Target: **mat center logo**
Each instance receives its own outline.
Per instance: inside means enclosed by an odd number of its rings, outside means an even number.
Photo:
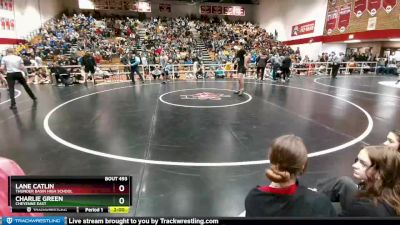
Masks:
[[[223,99],[221,98],[227,98],[231,97],[230,95],[226,95],[221,93],[203,92],[199,93],[198,93],[191,95],[180,95],[180,98],[184,100],[208,100],[219,101]]]
[[[8,224],[11,224],[13,222],[13,218],[7,218],[6,220]]]

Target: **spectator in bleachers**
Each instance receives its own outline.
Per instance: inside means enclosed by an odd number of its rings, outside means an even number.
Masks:
[[[307,150],[301,138],[293,135],[286,135],[276,138],[269,149],[269,158],[271,165],[266,171],[265,175],[272,182],[267,186],[258,186],[250,191],[245,200],[246,217],[328,217],[337,215],[334,208],[326,196],[310,190],[306,187],[302,185],[298,179],[306,170],[308,159],[307,154]]]

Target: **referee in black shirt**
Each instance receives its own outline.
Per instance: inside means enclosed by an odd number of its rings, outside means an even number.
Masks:
[[[27,84],[22,72],[23,72],[27,75],[28,74],[23,62],[22,58],[16,55],[15,56],[14,49],[10,48],[6,51],[7,53],[8,54],[1,59],[0,70],[6,72],[6,78],[8,85],[11,102],[10,110],[11,109],[16,109],[15,95],[15,91],[14,87],[15,85],[15,81],[18,81],[24,88],[28,94],[32,99],[32,100],[36,101],[37,99]]]

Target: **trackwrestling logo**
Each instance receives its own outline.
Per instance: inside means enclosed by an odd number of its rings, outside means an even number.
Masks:
[[[231,97],[231,95],[227,95],[220,93],[204,92],[200,92],[202,93],[199,93],[191,95],[180,95],[180,98],[184,100],[208,100],[219,101],[223,99],[221,98],[227,98]]]

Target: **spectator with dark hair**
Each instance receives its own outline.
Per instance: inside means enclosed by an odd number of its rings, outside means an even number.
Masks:
[[[264,77],[264,74],[268,59],[268,55],[267,51],[263,50],[260,55],[256,58],[257,75],[257,79],[260,79],[262,81]]]
[[[244,78],[246,74],[246,72],[248,68],[249,59],[246,55],[246,51],[244,49],[244,45],[242,44],[240,45],[239,46],[236,54],[235,61],[237,66],[238,80],[238,90],[233,93],[240,95],[238,96],[242,96],[244,92]]]
[[[325,179],[317,184],[318,191],[328,196],[332,202],[340,202],[342,216],[382,217],[400,216],[400,172],[400,155],[396,148],[389,146],[367,146],[360,151],[353,165],[353,177],[360,181],[357,185],[350,177],[331,178]]]
[[[130,76],[131,76],[131,80],[132,84],[135,84],[135,80],[134,75],[137,74],[140,78],[141,82],[144,83],[144,79],[140,72],[139,71],[139,65],[141,60],[140,59],[136,52],[137,51],[132,51],[132,53],[129,60],[129,64],[131,69]]]
[[[282,74],[281,79],[283,83],[285,83],[287,79],[288,77],[289,79],[290,73],[290,68],[292,64],[292,61],[290,57],[286,54],[283,59],[282,61],[281,72],[282,70],[281,76]]]
[[[342,62],[341,58],[338,56],[337,56],[335,52],[332,52],[330,57],[329,61],[331,64],[332,70],[331,75],[333,79],[338,79],[336,78],[341,64]]]
[[[81,64],[84,68],[84,73],[85,71],[84,78],[85,83],[86,81],[87,80],[91,75],[92,76],[94,80],[95,68],[97,65],[95,59],[91,53],[90,52],[86,52],[84,56],[83,56],[81,60]],[[89,72],[90,74],[90,76],[89,77]]]
[[[400,153],[400,130],[393,130],[389,132],[387,136],[387,140],[384,143],[384,145],[391,147],[395,149]]]
[[[325,217],[336,216],[335,210],[327,197],[311,190],[299,183],[298,177],[304,174],[308,161],[307,150],[301,138],[293,135],[284,135],[274,140],[273,144],[269,149],[269,159],[271,164],[270,168],[266,170],[266,177],[272,182],[267,186],[259,186],[251,190],[247,196],[245,201],[246,217]]]
[[[70,82],[70,72],[68,72],[66,68],[61,66],[57,64],[54,64],[49,66],[50,72],[52,74],[54,74],[56,82],[59,87],[64,86],[70,86],[72,82]]]

